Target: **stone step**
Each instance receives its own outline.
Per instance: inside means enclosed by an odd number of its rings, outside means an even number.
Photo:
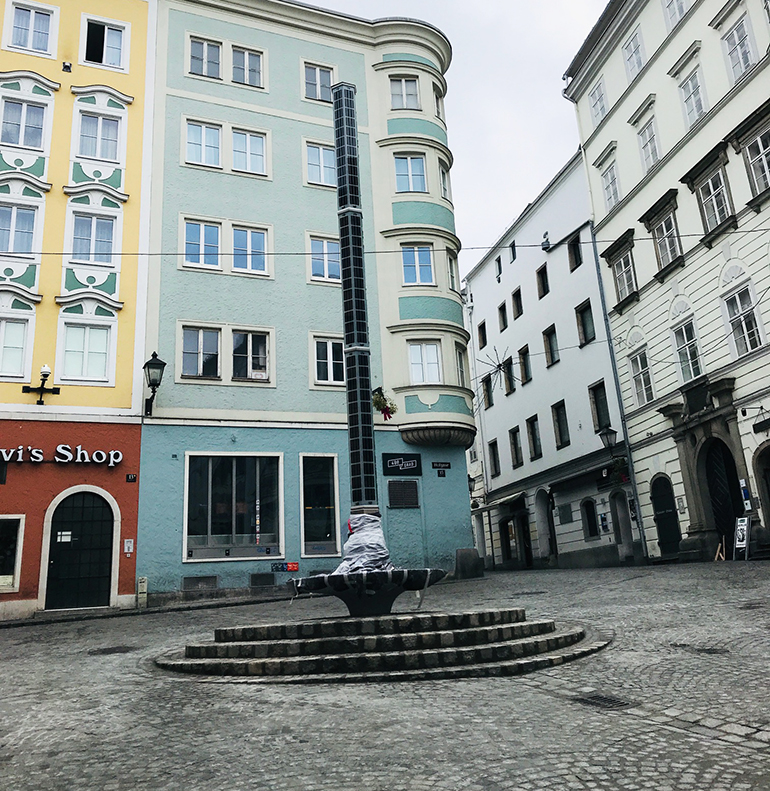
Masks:
[[[224,676],[256,676],[261,677],[342,675],[361,674],[390,677],[395,672],[437,669],[448,670],[462,666],[493,664],[498,666],[509,661],[563,649],[580,641],[586,635],[583,627],[565,627],[546,636],[532,636],[519,639],[466,648],[446,648],[366,654],[339,654],[320,657],[303,657],[264,659],[234,658],[218,659],[207,658],[161,657],[155,661],[159,667],[189,673]]]
[[[440,613],[400,614],[367,618],[338,618],[298,623],[258,625],[215,629],[214,642],[245,642],[347,637],[371,635],[422,633],[433,631],[450,631],[460,629],[525,622],[525,610],[521,608],[456,613]]]
[[[266,641],[204,643],[188,645],[185,651],[186,658],[280,658],[346,654],[404,652],[453,647],[457,648],[499,643],[552,632],[556,628],[552,620],[541,620],[454,630],[396,634],[360,635],[354,636]]]

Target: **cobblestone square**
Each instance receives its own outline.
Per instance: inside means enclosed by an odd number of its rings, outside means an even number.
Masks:
[[[0,789],[11,791],[159,789],[252,789],[302,791],[543,790],[548,789],[743,790],[770,788],[770,695],[766,681],[770,645],[769,566],[761,562],[620,569],[494,573],[481,580],[442,584],[429,591],[422,609],[444,611],[523,606],[529,619],[545,617],[614,633],[613,643],[599,654],[561,667],[520,677],[389,684],[278,686],[171,674],[155,668],[152,658],[192,640],[209,640],[215,627],[344,615],[340,602],[318,599],[0,628]],[[408,610],[416,601],[404,594],[395,609]]]

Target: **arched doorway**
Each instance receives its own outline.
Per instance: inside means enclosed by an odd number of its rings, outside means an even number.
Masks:
[[[514,538],[513,533],[513,521],[510,517],[506,517],[499,522],[499,535],[500,541],[501,561],[504,567],[509,567],[514,558],[512,550]]]
[[[80,491],[65,497],[56,507],[51,520],[45,609],[62,609],[109,606],[112,580],[114,521],[113,511],[108,501],[94,492]]]
[[[770,445],[765,447],[756,455],[754,464],[755,468],[756,483],[759,489],[759,496],[763,514],[763,521],[770,524]]]
[[[517,514],[516,521],[516,527],[519,544],[521,551],[520,560],[523,561],[523,567],[529,569],[533,567],[533,560],[532,543],[529,522],[526,512]]]
[[[658,535],[658,541],[662,558],[671,559],[678,556],[681,533],[672,485],[669,478],[664,475],[660,475],[653,479],[651,487],[651,499],[653,507],[654,517]]]
[[[633,539],[629,509],[625,492],[619,491],[614,493],[610,497],[610,507],[616,544],[618,545],[619,556],[622,563],[628,558],[633,558],[634,553],[633,548]]]
[[[735,518],[743,515],[744,511],[742,496],[737,472],[733,456],[725,443],[718,439],[713,439],[705,451],[705,472],[715,528],[719,537],[725,539],[725,554],[728,559],[732,557],[735,525]]]
[[[558,547],[552,509],[552,500],[548,491],[542,489],[536,493],[535,504],[535,513],[541,557],[545,558],[558,556]]]

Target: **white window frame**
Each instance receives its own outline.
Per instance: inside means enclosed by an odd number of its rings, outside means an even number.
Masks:
[[[59,7],[32,1],[22,0],[18,2],[6,2],[3,26],[2,48],[9,51],[20,52],[30,55],[52,59],[57,58],[59,19]],[[30,10],[50,14],[50,23],[48,37],[48,49],[44,51],[13,44],[13,32],[15,12],[16,7],[21,7]]]
[[[449,289],[454,292],[460,294],[460,280],[457,256],[451,252],[447,252],[447,262],[448,284]]]
[[[408,350],[409,376],[410,384],[418,386],[424,385],[443,384],[442,347],[441,341],[437,339],[412,339],[407,342]],[[436,359],[435,364],[426,358],[426,353],[427,347],[435,347],[436,351]],[[429,371],[429,366],[437,366],[437,378],[433,379],[428,379]],[[419,377],[414,376],[416,364],[421,368],[420,382],[415,380]],[[419,350],[419,360],[415,360],[414,350]]]
[[[300,537],[301,543],[300,558],[326,558],[337,557],[341,556],[340,525],[340,498],[338,453],[299,453],[300,487],[299,491],[300,501],[300,525],[301,533]],[[336,547],[335,552],[323,554],[307,554],[305,550],[306,542],[305,538],[304,475],[304,459],[309,457],[314,458],[333,458],[333,471],[335,506],[335,535]]]
[[[181,381],[191,381],[204,380],[220,382],[226,378],[233,379],[223,375],[223,344],[222,340],[224,331],[220,325],[211,325],[194,322],[184,322],[181,329],[181,343],[179,349],[179,377]],[[206,375],[202,374],[204,358],[202,339],[202,332],[217,332],[217,373],[213,375]],[[184,373],[184,332],[189,331],[198,331],[198,344],[196,352],[198,373],[194,374]]]
[[[233,172],[240,174],[246,174],[254,176],[268,176],[268,137],[267,133],[234,126],[231,130],[231,167]],[[240,168],[235,165],[235,134],[246,135],[246,151],[247,165],[250,163],[252,154],[252,138],[259,138],[262,142],[262,170],[252,170],[248,168]]]
[[[123,132],[124,118],[120,115],[112,115],[79,108],[77,152],[78,159],[108,162],[112,164],[118,164],[122,161],[123,141]],[[97,135],[96,140],[97,152],[94,156],[81,153],[82,141],[83,119],[87,116],[97,119]],[[101,150],[104,141],[103,130],[105,120],[117,122],[116,154],[115,158],[101,157]]]
[[[25,96],[13,96],[9,93],[4,93],[0,101],[0,123],[4,123],[5,119],[6,106],[9,102],[13,104],[20,104],[22,108],[19,133],[19,143],[14,143],[0,140],[0,145],[30,151],[41,152],[45,151],[48,137],[47,132],[47,125],[48,103],[35,101]],[[44,111],[41,129],[41,146],[29,146],[24,143],[28,110],[30,106],[40,108]]]
[[[633,81],[636,77],[644,68],[646,62],[641,30],[638,26],[623,45],[622,50],[624,62],[629,83]]]
[[[613,279],[615,283],[617,297],[619,304],[631,294],[638,290],[633,257],[632,250],[629,248],[612,260]]]
[[[597,127],[608,113],[607,98],[603,77],[601,77],[589,94],[589,103],[594,127]]]
[[[606,209],[608,212],[620,202],[621,196],[616,162],[614,160],[601,172],[602,188]]]
[[[401,246],[401,255],[402,285],[406,287],[433,286],[436,284],[435,279],[434,250],[431,244],[414,242],[413,244],[405,244]],[[419,259],[419,251],[427,248],[430,260],[430,280],[422,280],[422,269]],[[412,250],[414,255],[415,281],[413,282],[407,281],[406,274],[406,264],[404,256],[406,250]]]
[[[671,209],[652,224],[651,231],[654,241],[659,268],[663,270],[677,258],[682,255],[681,241],[675,215],[675,211]]]
[[[268,228],[249,225],[233,221],[230,225],[229,232],[229,237],[232,243],[230,259],[230,272],[236,274],[263,277],[270,275],[270,255],[269,244],[271,235]],[[246,268],[236,267],[235,250],[235,231],[247,231],[247,254],[248,264]],[[251,260],[255,253],[261,252],[252,248],[253,233],[261,233],[264,237],[263,261],[264,269],[255,269],[251,267]]]
[[[390,95],[391,99],[390,106],[391,111],[421,111],[420,90],[420,78],[416,75],[389,75],[389,82]],[[407,92],[406,87],[407,81],[415,83],[416,88],[414,104],[410,105],[409,100],[412,95]],[[395,82],[400,84],[400,93],[398,94],[393,90]],[[396,101],[396,96],[400,96],[400,100]],[[395,105],[400,103],[400,107]]]
[[[469,384],[468,377],[467,348],[459,343],[455,343],[455,354],[456,370],[458,386],[464,388],[468,388]]]
[[[184,135],[183,159],[184,165],[191,165],[208,169],[222,169],[223,163],[223,129],[221,124],[186,117],[183,121]],[[200,145],[201,155],[200,161],[190,157],[190,127],[198,127],[201,131],[201,141]],[[207,146],[206,137],[209,131],[215,131],[217,135],[217,160],[215,164],[206,161]]]
[[[337,189],[336,153],[333,143],[321,142],[313,140],[303,139],[303,158],[305,183],[307,186],[318,187],[325,189]],[[310,148],[315,148],[319,149],[319,156],[321,176],[321,181],[312,180],[310,176]],[[324,164],[324,151],[331,152],[335,165],[335,177],[333,183],[325,180],[328,166]]]
[[[56,370],[55,381],[62,384],[73,383],[83,385],[114,386],[117,336],[117,318],[109,319],[103,319],[97,316],[83,316],[60,312],[59,323],[59,336],[57,346],[57,361],[61,360],[61,365],[57,365]],[[64,363],[66,350],[67,327],[86,327],[86,339],[90,329],[107,329],[108,333],[107,354],[104,377],[90,377],[86,375],[79,375],[75,376],[65,373]],[[88,353],[84,348],[84,364]]]
[[[27,259],[31,261],[39,257],[38,248],[38,242],[40,238],[42,222],[41,217],[42,209],[40,205],[17,201],[13,195],[0,195],[0,207],[11,209],[11,222],[9,238],[9,250],[5,251],[0,250],[0,259]],[[33,212],[33,224],[31,246],[30,251],[15,251],[15,239],[17,231],[17,217],[19,209]],[[2,264],[0,260],[0,270],[2,270]]]
[[[680,83],[679,88],[682,101],[684,117],[688,128],[692,128],[697,122],[708,110],[705,91],[700,65],[688,74],[688,76]],[[688,108],[688,102],[693,102],[691,104],[693,112]],[[701,107],[698,113],[698,103]]]
[[[310,375],[311,389],[329,389],[338,390],[346,386],[346,361],[344,351],[344,339],[342,334],[332,333],[310,333],[311,350],[310,357]],[[325,344],[327,351],[327,359],[329,378],[321,380],[318,376],[318,367],[317,344]],[[339,344],[342,350],[343,379],[334,379],[334,367],[333,344]]]
[[[703,360],[698,341],[698,335],[694,317],[692,313],[683,320],[677,323],[671,330],[671,338],[680,382],[685,383],[693,380],[704,374]],[[688,340],[684,331],[688,325],[692,327],[692,339]],[[687,362],[687,372],[682,364],[682,352],[686,352]],[[676,337],[680,330],[683,334],[683,342],[681,347]],[[698,372],[694,373],[693,359],[697,362]],[[691,353],[693,348],[695,352],[694,358]]]
[[[68,214],[68,223],[69,227],[67,237],[70,241],[68,260],[73,263],[89,265],[105,268],[120,268],[115,255],[121,251],[122,227],[121,214],[115,211],[109,212],[104,210],[100,207],[88,207],[70,203]],[[98,220],[110,220],[112,224],[112,243],[109,261],[100,261],[95,259],[96,226]],[[77,258],[75,254],[75,229],[77,216],[92,218],[89,239],[89,258]]]
[[[442,198],[452,203],[452,194],[450,176],[450,168],[441,161],[439,163],[439,170],[441,194]]]
[[[246,87],[260,89],[264,89],[265,83],[264,70],[265,72],[265,55],[263,51],[247,47],[232,43],[229,50],[230,57],[229,70],[232,84],[242,87]],[[253,84],[249,82],[240,82],[235,79],[235,52],[237,51],[244,53],[244,76],[248,78],[250,56],[256,56],[259,60],[259,79],[257,84]]]
[[[662,0],[667,29],[670,31],[674,29],[685,15],[689,9],[689,4],[688,0]]]
[[[334,66],[313,61],[303,60],[301,66],[301,79],[302,85],[301,96],[303,100],[328,106],[332,102],[331,91],[331,87],[336,83],[336,70]],[[307,96],[306,69],[313,69],[315,73],[315,79],[314,84],[318,97]],[[329,72],[330,76],[330,83],[329,88],[330,96],[329,100],[321,98],[322,87],[321,80],[321,71]]]
[[[696,188],[696,196],[699,206],[705,232],[709,233],[726,221],[734,214],[725,168],[721,165],[699,181]],[[720,201],[718,197],[722,193],[724,215],[719,211]],[[712,209],[715,221],[713,222],[709,219],[708,206]],[[714,188],[714,180],[719,177],[719,185]],[[704,194],[704,190],[708,187],[709,191],[708,195]]]
[[[21,310],[17,311],[9,308],[0,311],[0,381],[26,381],[30,380],[32,348],[34,337],[34,326],[35,310]],[[24,333],[21,360],[21,370],[17,373],[2,370],[2,360],[5,341],[6,327],[8,322],[23,324]]]
[[[654,400],[654,388],[652,375],[647,354],[647,347],[634,350],[628,357],[628,368],[635,399],[637,406],[642,407]],[[642,356],[644,359],[645,366],[642,365]]]
[[[231,381],[238,383],[254,383],[267,384],[271,382],[272,359],[273,353],[271,346],[271,333],[268,329],[258,330],[251,328],[243,328],[232,326],[230,330],[230,368],[229,377]],[[247,377],[236,377],[234,372],[235,368],[234,362],[235,354],[235,333],[248,335],[249,354],[247,356]],[[253,356],[252,345],[252,339],[254,335],[265,336],[265,372],[252,371],[252,360]]]
[[[208,81],[211,80],[223,80],[223,74],[225,66],[224,59],[224,41],[218,40],[195,34],[189,34],[186,39],[186,63],[185,76]],[[194,42],[204,44],[203,59],[203,69],[202,73],[197,73],[192,71],[192,47]],[[209,62],[208,51],[209,46],[214,46],[219,48],[219,73],[214,76],[207,74],[207,65]]]
[[[180,250],[184,253],[180,256],[182,267],[187,268],[201,269],[205,271],[222,271],[223,242],[225,226],[221,220],[187,216],[183,216],[181,226],[181,245]],[[217,264],[204,264],[205,254],[205,226],[215,226],[218,230],[217,257]],[[187,259],[187,224],[197,224],[201,229],[198,234],[199,258],[198,263]]]
[[[341,254],[339,238],[328,235],[309,232],[307,237],[308,261],[308,282],[327,284],[337,286],[341,286]],[[338,267],[340,268],[340,277],[333,277],[329,275],[329,263],[330,257],[329,244],[337,244]],[[314,241],[316,243],[320,242],[323,246],[323,261],[324,275],[318,275],[313,272],[313,262],[320,259],[314,255],[313,246]]]
[[[746,142],[743,147],[745,152],[746,162],[753,193],[756,196],[770,189],[770,126],[763,129]],[[752,159],[751,146],[756,146],[758,153]],[[761,184],[757,178],[757,169],[765,183]],[[758,166],[756,170],[754,165]]]
[[[0,514],[0,520],[14,520],[19,522],[17,530],[16,551],[13,578],[9,585],[0,583],[0,594],[17,593],[20,588],[21,569],[23,557],[24,534],[26,514]]]
[[[394,155],[394,163],[396,178],[396,186],[395,190],[397,194],[418,193],[424,194],[428,192],[427,163],[425,154],[421,153],[414,154],[404,153],[398,153]],[[398,164],[400,160],[406,162],[406,172],[405,177],[408,183],[408,189],[399,189],[399,181]],[[424,183],[423,189],[419,189],[415,184],[415,180],[420,178],[420,174],[414,172],[414,163],[421,160],[423,171],[421,175]],[[404,179],[404,173],[400,176]]]
[[[723,49],[730,79],[732,84],[736,83],[756,65],[757,57],[750,23],[748,14],[743,14],[722,37]],[[744,29],[744,35],[738,38],[733,46],[729,40],[733,35],[738,33],[740,26]],[[731,53],[739,51],[740,58],[737,62],[733,60]],[[744,55],[748,59],[748,63],[744,62]],[[736,71],[736,66],[740,67]]]
[[[434,108],[436,117],[443,122],[445,122],[445,117],[444,96],[438,85],[434,84]]]
[[[129,71],[131,26],[129,22],[83,13],[81,17],[81,26],[79,56],[79,64],[91,68],[96,68],[114,72],[122,72],[126,73]],[[121,46],[121,65],[112,65],[105,63],[98,63],[85,60],[88,22],[92,22],[103,25],[107,28],[120,29],[122,33]],[[105,52],[107,44],[105,35]]]
[[[640,130],[637,135],[639,143],[643,169],[646,174],[660,161],[660,152],[658,146],[655,120],[653,116]]]
[[[734,288],[722,296],[722,311],[725,322],[725,326],[731,352],[734,359],[747,355],[766,344],[763,327],[757,306],[757,300],[753,285],[750,281],[745,281],[736,288]],[[748,293],[750,304],[749,308],[741,310],[731,318],[729,304],[731,300],[735,300],[744,292]],[[747,321],[750,316],[753,321],[755,328],[754,333],[757,343],[752,348],[749,343],[749,330],[747,326]],[[741,336],[745,345],[745,350],[740,350],[736,331],[740,326]]]

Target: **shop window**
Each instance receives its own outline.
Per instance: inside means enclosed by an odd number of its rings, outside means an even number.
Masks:
[[[19,553],[20,547],[21,519],[17,518],[0,517],[0,590],[8,588],[18,588],[18,573],[20,562]]]
[[[335,555],[339,553],[337,540],[338,532],[338,518],[336,488],[336,456],[302,456],[302,509],[303,555]]]

